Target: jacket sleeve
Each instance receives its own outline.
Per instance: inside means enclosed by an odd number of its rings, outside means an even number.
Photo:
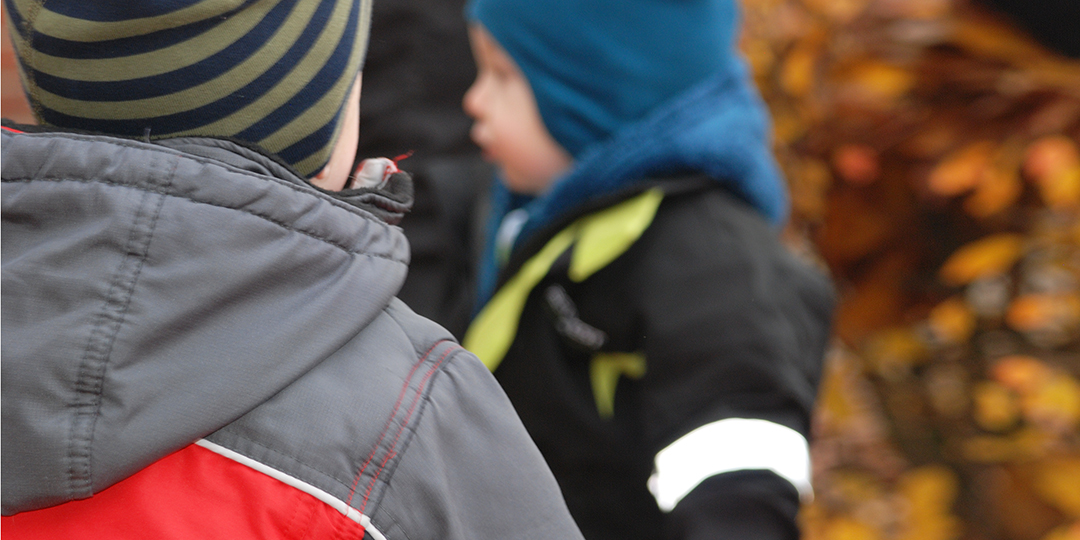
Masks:
[[[544,539],[558,538],[582,539],[570,515],[554,478],[517,416],[511,404],[489,371],[471,354],[461,349],[435,377],[422,416],[391,480],[387,494],[371,519],[388,539],[433,538],[452,540]]]
[[[720,474],[706,479],[685,497],[670,513],[664,533],[666,538],[685,540],[737,539],[748,540],[798,540],[800,536],[796,523],[799,509],[799,499],[796,490],[789,481],[770,471],[746,470]]]
[[[719,192],[708,192],[700,199],[684,198],[667,202],[642,240],[642,249],[663,255],[643,257],[637,273],[647,373],[642,380],[644,440],[657,460],[650,486],[662,510],[669,512],[668,538],[683,540],[702,538],[797,539],[798,490],[809,492],[809,459],[807,437],[831,320],[833,290],[826,278],[789,253],[780,243],[775,231],[746,206]]]

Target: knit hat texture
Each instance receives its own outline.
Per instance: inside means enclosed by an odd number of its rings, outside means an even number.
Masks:
[[[326,165],[341,129],[344,106],[364,60],[370,20],[371,0],[4,0],[24,87],[38,120],[47,125],[149,139],[183,136],[227,137],[254,143],[283,159],[304,176],[313,176]]]
[[[733,0],[471,0],[465,11],[470,22],[482,24],[517,63],[530,83],[543,121],[555,140],[575,157],[592,144],[606,139],[625,125],[642,118],[649,111],[718,72],[736,70],[734,39],[739,17]]]

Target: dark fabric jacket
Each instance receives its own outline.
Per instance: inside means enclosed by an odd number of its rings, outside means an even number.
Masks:
[[[579,538],[550,474],[491,374],[440,327],[416,315],[394,297],[405,275],[409,248],[396,222],[411,202],[407,175],[393,175],[384,187],[331,194],[317,189],[271,158],[232,142],[209,139],[173,139],[154,143],[73,133],[24,133],[5,127],[2,135],[3,495],[4,535],[14,538],[60,530],[81,514],[83,534],[112,537],[142,537],[156,521],[177,523],[164,531],[179,538],[195,530],[201,537],[246,537],[219,526],[210,515],[230,516],[254,537],[302,537],[327,518],[340,538]],[[270,511],[285,500],[278,491],[222,509],[226,479],[249,473],[270,476],[273,484],[323,505],[308,512],[287,504],[281,516]],[[177,484],[161,483],[159,471],[191,457],[216,463],[212,468],[180,469]],[[98,523],[93,517],[125,511],[123,522]],[[168,504],[155,507],[147,503],[157,490]],[[132,482],[155,489],[128,489]]]
[[[780,243],[778,231],[788,212],[787,188],[771,153],[769,117],[744,64],[733,55],[731,65],[574,156],[572,167],[535,199],[509,193],[503,185],[492,191],[492,220],[477,289],[483,305],[463,341],[496,375],[555,474],[574,517],[589,540],[735,538],[754,540],[798,539],[796,516],[809,465],[802,466],[802,477],[784,467],[807,464],[806,437],[832,318],[833,290],[823,274],[792,256]],[[684,452],[698,452],[696,456],[673,459],[682,468],[656,465]],[[783,455],[764,460],[773,448]]]
[[[704,176],[642,181],[581,206],[524,241],[502,272],[496,295],[484,310],[490,309],[547,255],[553,262],[530,287],[520,312],[499,312],[511,339],[505,352],[489,345],[498,323],[486,324],[483,310],[463,342],[494,371],[556,476],[572,513],[588,540],[678,538],[796,539],[799,497],[793,484],[769,471],[754,470],[722,473],[702,482],[669,513],[662,513],[646,487],[657,452],[697,427],[728,418],[764,419],[807,435],[830,325],[834,294],[827,278],[782,247],[775,230],[756,210]],[[544,255],[568,231],[586,229],[586,222],[627,203],[631,208],[654,194],[659,203],[640,234],[619,240],[619,232],[593,241],[583,232]],[[600,251],[611,249],[596,262],[574,268]],[[603,397],[605,372],[615,396]],[[754,441],[729,440],[723,444],[738,446]]]

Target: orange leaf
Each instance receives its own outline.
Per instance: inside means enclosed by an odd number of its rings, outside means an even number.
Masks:
[[[1040,540],[1080,540],[1080,520],[1071,524],[1064,525],[1057,527]]]
[[[1044,362],[1031,356],[1023,355],[1012,355],[1000,358],[990,369],[990,374],[992,378],[1006,387],[1023,394],[1030,393],[1043,384],[1051,375],[1052,371]]]
[[[1039,183],[1064,170],[1080,166],[1080,153],[1074,140],[1064,136],[1057,135],[1043,137],[1033,142],[1026,148],[1023,169],[1025,174],[1035,182]]]
[[[858,96],[877,103],[888,103],[894,101],[910,91],[915,83],[915,76],[911,71],[898,66],[875,60],[862,60],[845,69],[838,77],[840,81],[848,83]]]
[[[933,193],[944,196],[955,196],[975,188],[980,182],[989,169],[995,150],[995,144],[989,141],[978,141],[953,152],[940,162],[931,172],[928,178],[928,187]]]
[[[1027,394],[1033,392],[1049,379],[1052,373],[1050,367],[1034,356],[1029,356],[1025,354],[1015,354],[1008,356],[1003,356],[990,370],[990,377],[1007,387],[1023,394]]]
[[[841,146],[834,152],[832,162],[840,177],[850,184],[857,185],[866,185],[874,182],[880,174],[880,169],[877,152],[869,146],[856,144],[846,144]]]
[[[949,257],[940,270],[940,277],[947,285],[964,285],[976,279],[1005,272],[1018,260],[1022,253],[1023,239],[1021,235],[1005,233],[987,237],[963,246]]]
[[[855,18],[866,9],[869,0],[805,0],[806,6],[815,12],[823,14],[828,18],[841,24],[849,22]]]
[[[1022,191],[1022,186],[1015,169],[994,168],[986,172],[972,194],[964,203],[964,207],[968,214],[978,218],[985,218],[998,213],[1012,205],[1018,198]]]
[[[1065,326],[1075,326],[1080,320],[1080,297],[1075,294],[1028,294],[1015,299],[1010,306],[1006,315],[1006,323],[1014,329],[1021,331],[1029,331]]]

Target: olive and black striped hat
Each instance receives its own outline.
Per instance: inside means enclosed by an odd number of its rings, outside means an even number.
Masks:
[[[282,158],[304,176],[312,176],[325,166],[339,134],[345,104],[364,60],[372,0],[4,0],[24,87],[38,120],[47,125],[135,137],[218,136],[252,142]]]

